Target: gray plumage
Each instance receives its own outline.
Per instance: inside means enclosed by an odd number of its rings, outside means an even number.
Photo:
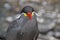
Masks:
[[[19,18],[11,23],[10,23],[6,36],[6,40],[37,40],[38,35],[39,31],[38,33],[38,28],[37,24],[36,15],[34,13],[34,16],[33,16],[31,21],[28,17],[26,17],[23,15],[19,16],[21,17]]]

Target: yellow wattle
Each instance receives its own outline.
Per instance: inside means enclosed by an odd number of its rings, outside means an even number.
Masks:
[[[24,16],[27,16],[26,12],[25,14],[24,12]]]
[[[32,16],[34,16],[34,13],[32,11]]]
[[[32,16],[34,16],[34,13],[32,11]],[[24,16],[27,16],[26,12],[25,14],[24,12]]]

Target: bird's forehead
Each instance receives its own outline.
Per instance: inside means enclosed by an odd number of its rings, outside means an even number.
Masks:
[[[27,6],[28,7],[24,7],[22,10],[22,12],[26,13],[29,12],[33,12],[35,10],[31,7]]]
[[[25,13],[32,12],[32,9],[26,8],[28,9],[24,9],[24,11]]]

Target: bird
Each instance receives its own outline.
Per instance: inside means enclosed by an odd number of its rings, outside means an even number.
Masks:
[[[5,35],[6,40],[37,40],[39,34],[38,27],[37,16],[36,16],[34,8],[30,6],[25,6],[21,11],[20,13],[21,15],[19,18],[10,23],[6,33],[6,37]]]

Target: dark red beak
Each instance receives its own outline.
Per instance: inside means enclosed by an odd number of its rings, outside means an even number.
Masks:
[[[30,12],[28,12],[27,15],[29,19],[32,19],[32,13]]]

